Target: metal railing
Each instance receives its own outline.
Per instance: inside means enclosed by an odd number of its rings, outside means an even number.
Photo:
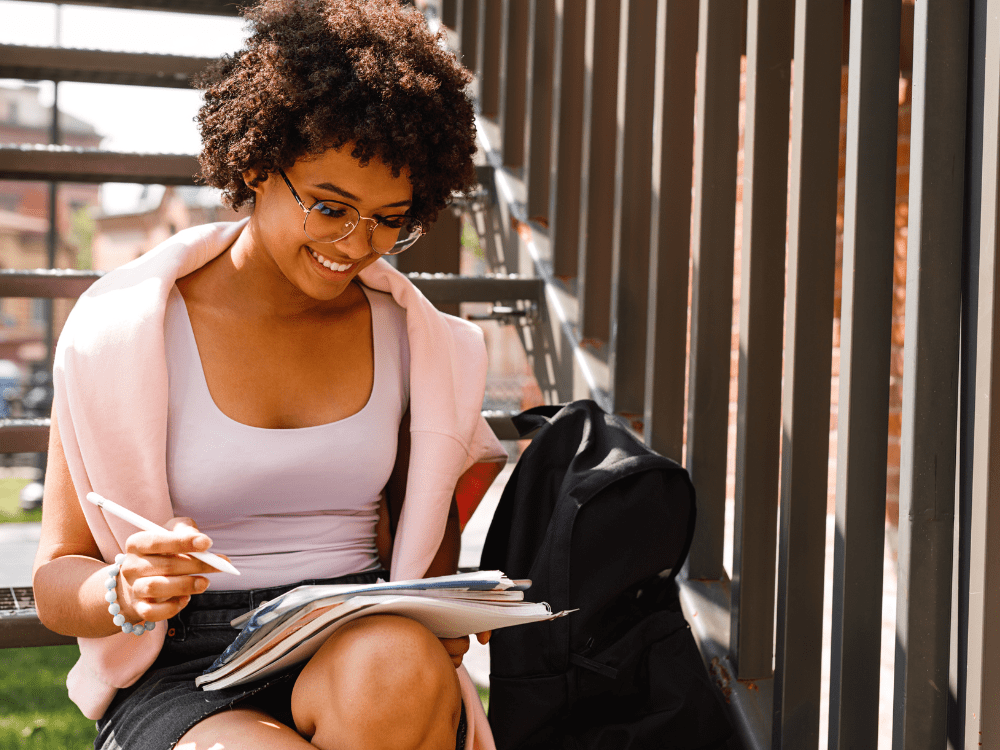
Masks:
[[[545,282],[546,316],[533,360],[550,400],[587,396],[630,418],[655,450],[684,460],[699,493],[699,524],[682,589],[705,658],[724,691],[746,747],[815,748],[824,734],[831,749],[877,745],[901,26],[900,1],[723,0],[441,0],[436,7],[463,62],[475,71],[481,147],[490,166],[491,203],[472,215],[495,270],[532,273]],[[1000,305],[1000,0],[916,4],[913,10],[911,131],[893,748],[1000,747],[1000,515],[988,500],[998,493]],[[848,79],[834,565],[832,581],[823,580],[831,403],[841,74],[846,62]],[[736,204],[740,184],[742,197],[732,579],[723,564]],[[819,726],[824,586],[833,596],[829,726]],[[741,58],[745,55],[744,163],[738,182]]]

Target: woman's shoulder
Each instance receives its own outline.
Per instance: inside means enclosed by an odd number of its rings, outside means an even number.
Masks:
[[[387,316],[392,320],[403,325],[405,329],[406,311],[394,298],[391,293],[377,290],[367,286],[363,286],[364,290],[373,309],[378,308],[381,314]]]

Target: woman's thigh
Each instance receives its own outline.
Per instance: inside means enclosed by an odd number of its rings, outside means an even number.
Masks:
[[[298,730],[320,748],[365,747],[369,750],[454,750],[461,711],[461,691],[455,668],[440,641],[422,625],[404,617],[380,615],[358,619],[337,630],[311,659],[297,679],[292,695],[292,713]]]
[[[260,750],[314,750],[313,746],[293,729],[277,721],[258,709],[238,707],[213,714],[199,722],[186,732],[175,746],[175,750]]]

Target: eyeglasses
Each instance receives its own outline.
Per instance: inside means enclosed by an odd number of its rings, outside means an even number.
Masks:
[[[339,201],[327,200],[316,201],[310,208],[306,207],[282,169],[277,170],[305,215],[303,229],[308,238],[321,243],[333,243],[348,237],[363,220],[370,222],[367,233],[369,245],[374,252],[380,255],[394,255],[402,252],[416,242],[423,233],[421,222],[415,218],[406,214],[385,216],[363,217],[355,207]]]

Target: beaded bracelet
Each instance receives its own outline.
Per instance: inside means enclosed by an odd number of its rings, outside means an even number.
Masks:
[[[115,558],[115,562],[106,568],[108,576],[105,582],[106,589],[105,600],[109,603],[108,610],[113,616],[113,622],[122,628],[122,632],[140,635],[155,628],[155,623],[149,622],[133,624],[125,621],[125,617],[120,610],[120,606],[117,602],[117,576],[120,571],[121,564],[124,559],[125,554],[118,554]]]

